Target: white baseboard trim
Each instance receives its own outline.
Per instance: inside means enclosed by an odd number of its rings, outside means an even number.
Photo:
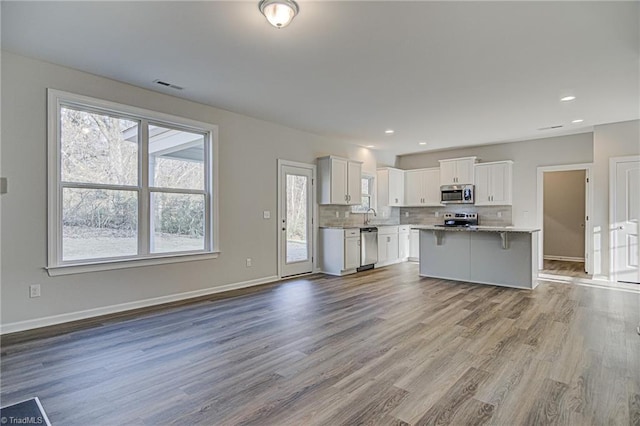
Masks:
[[[85,319],[142,308],[209,295],[274,282],[280,279],[276,276],[271,276],[199,290],[131,302],[57,315],[5,324],[0,325],[0,335],[28,330]]]
[[[576,257],[557,256],[549,255],[544,255],[544,260],[555,260],[559,261],[578,262],[584,262],[585,260],[584,258]]]

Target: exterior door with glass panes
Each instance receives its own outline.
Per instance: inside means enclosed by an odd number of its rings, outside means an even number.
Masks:
[[[309,167],[280,164],[280,201],[281,205],[279,218],[280,246],[280,273],[281,277],[289,276],[312,272],[313,268],[313,223],[312,219],[313,209],[313,166],[309,165]]]

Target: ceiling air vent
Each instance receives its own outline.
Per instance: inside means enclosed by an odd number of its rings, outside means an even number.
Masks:
[[[542,131],[545,130],[551,130],[561,128],[564,126],[562,125],[556,125],[552,126],[540,128],[538,130]]]
[[[167,87],[178,90],[183,90],[184,88],[180,86],[175,85],[161,80],[154,80],[153,82],[157,84],[162,86]]]

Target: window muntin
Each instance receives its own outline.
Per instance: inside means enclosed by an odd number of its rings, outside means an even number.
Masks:
[[[217,163],[216,127],[186,119],[53,90],[49,90],[49,239],[48,270],[79,265],[96,265],[141,260],[157,259],[171,261],[168,257],[217,253],[217,204],[214,180]]]

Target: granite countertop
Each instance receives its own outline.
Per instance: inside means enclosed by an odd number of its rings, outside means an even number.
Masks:
[[[379,228],[383,227],[400,226],[411,226],[409,225],[391,225],[387,224],[383,225],[377,224],[371,224],[367,225],[348,225],[340,226],[342,225],[326,226],[319,226],[319,229],[357,229],[373,227]]]
[[[457,232],[502,232],[525,233],[530,233],[539,232],[541,229],[533,228],[528,228],[508,226],[481,226],[459,227],[447,227],[431,225],[417,225],[412,227],[412,229]]]

